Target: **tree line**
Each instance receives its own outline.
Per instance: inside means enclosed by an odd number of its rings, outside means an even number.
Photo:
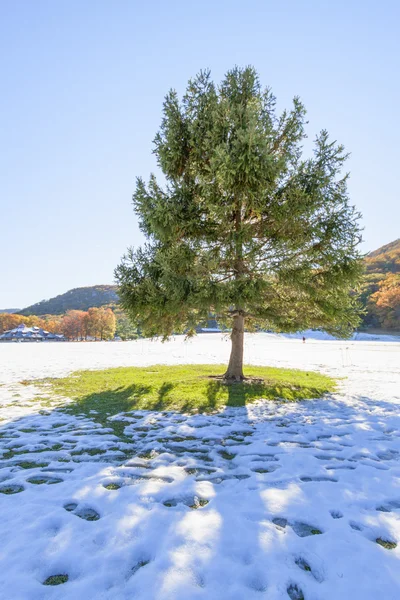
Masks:
[[[116,321],[114,313],[111,308],[98,307],[91,307],[88,311],[76,310],[70,310],[61,318],[61,331],[68,340],[82,340],[90,338],[97,340],[108,340],[113,339],[116,331]]]
[[[0,314],[0,334],[6,331],[14,328],[23,323],[28,327],[38,327],[53,333],[62,334],[69,340],[83,340],[87,339],[104,340],[109,340],[115,337],[117,329],[117,320],[113,310],[109,307],[91,307],[87,311],[77,310],[69,310],[63,315],[46,315],[39,317],[35,315],[27,316],[6,313]]]

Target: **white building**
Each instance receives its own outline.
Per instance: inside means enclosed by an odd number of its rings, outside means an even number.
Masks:
[[[26,327],[25,324],[20,324],[15,328],[4,332],[0,337],[0,341],[20,341],[24,342],[43,341],[65,341],[65,337],[60,334],[55,334],[44,330],[38,327]]]

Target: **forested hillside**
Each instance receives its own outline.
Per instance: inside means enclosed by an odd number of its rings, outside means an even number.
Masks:
[[[361,298],[364,306],[367,312],[364,318],[364,326],[369,327],[400,331],[400,238],[370,253],[365,259],[366,270]]]
[[[76,288],[48,300],[43,300],[20,311],[19,314],[24,315],[47,315],[45,314],[58,315],[63,314],[70,310],[87,310],[92,307],[99,307],[118,303],[117,286],[113,285],[99,285],[95,286]]]

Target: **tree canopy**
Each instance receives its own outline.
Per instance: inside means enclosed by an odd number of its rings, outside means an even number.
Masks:
[[[360,240],[359,215],[349,201],[347,190],[348,174],[342,172],[347,155],[342,145],[330,140],[327,131],[322,131],[316,136],[312,156],[303,156],[306,110],[298,97],[294,98],[292,107],[277,115],[275,96],[269,88],[263,89],[254,68],[230,70],[219,86],[214,84],[209,71],[203,71],[189,83],[182,99],[172,89],[165,98],[161,127],[155,138],[155,155],[166,182],[162,186],[152,173],[147,184],[138,177],[133,203],[147,241],[143,248],[129,249],[116,270],[121,304],[145,335],[167,337],[174,332],[191,332],[213,312],[221,323],[230,326],[242,336],[244,319],[248,329],[261,328],[293,332],[303,328],[321,328],[338,335],[346,335],[358,324],[357,301],[352,291],[362,269],[357,249]]]

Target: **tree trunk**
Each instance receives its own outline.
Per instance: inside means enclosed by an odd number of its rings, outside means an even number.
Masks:
[[[243,370],[243,361],[244,339],[244,316],[240,312],[233,317],[233,326],[231,336],[232,343],[231,352],[228,368],[224,376],[225,379],[232,381],[241,381],[244,379]]]

